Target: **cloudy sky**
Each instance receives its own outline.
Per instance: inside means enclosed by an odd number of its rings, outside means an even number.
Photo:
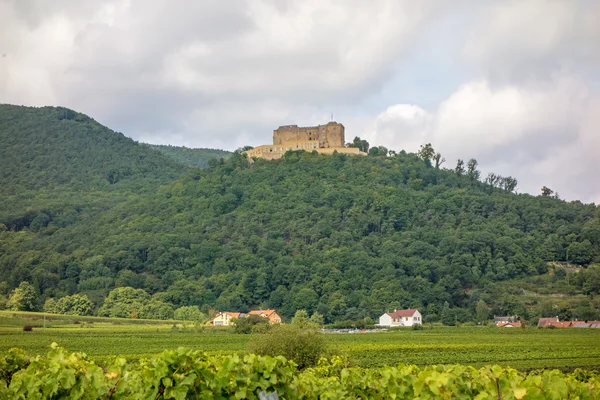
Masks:
[[[90,115],[98,121],[137,140],[154,143],[228,149],[270,143],[273,128],[285,124],[309,125],[328,122],[332,116],[346,126],[347,141],[358,135],[375,144],[398,150],[416,151],[421,144],[430,142],[448,160],[445,166],[452,167],[458,159],[477,158],[485,176],[490,171],[519,178],[519,191],[538,194],[542,185],[550,186],[566,199],[600,203],[600,0],[437,1],[391,0],[364,1],[354,0],[239,0],[217,1],[117,0],[0,0],[0,102],[29,105],[62,105]]]

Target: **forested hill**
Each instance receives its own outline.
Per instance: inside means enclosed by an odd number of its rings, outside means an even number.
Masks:
[[[17,232],[6,226],[0,236],[0,274],[6,295],[22,281],[31,282],[39,296],[38,305],[49,297],[57,298],[74,293],[87,294],[99,307],[110,290],[121,285],[142,289],[148,294],[138,298],[155,311],[191,305],[222,310],[244,311],[251,307],[275,307],[287,318],[298,309],[321,312],[328,321],[374,317],[391,308],[418,307],[431,322],[448,315],[448,309],[462,310],[458,320],[468,320],[480,300],[485,300],[491,313],[523,313],[523,304],[490,295],[487,287],[515,278],[546,276],[549,261],[566,262],[585,267],[600,260],[600,213],[597,206],[564,201],[548,196],[517,195],[479,181],[476,169],[443,170],[413,154],[355,157],[289,152],[284,159],[271,161],[258,160],[252,164],[236,152],[229,159],[211,163],[208,169],[194,169],[152,193],[142,193],[101,212],[79,217],[60,225],[51,220],[32,229],[24,226]],[[591,294],[600,292],[598,269],[588,268],[569,281],[575,290]],[[98,312],[121,316],[122,309],[104,307]]]
[[[28,190],[52,189],[58,187],[65,189],[98,190],[125,181],[150,179],[165,182],[175,179],[185,170],[184,166],[151,149],[105,127],[83,114],[61,107],[45,107],[39,108],[8,105],[0,105],[0,194],[13,195]]]
[[[193,167],[199,167],[203,168],[206,167],[209,160],[214,159],[218,160],[220,159],[229,157],[232,153],[228,151],[215,149],[201,148],[188,148],[184,146],[156,145],[148,144],[147,146],[156,150],[179,163]]]

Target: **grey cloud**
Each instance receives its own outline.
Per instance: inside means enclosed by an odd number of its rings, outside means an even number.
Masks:
[[[600,199],[600,189],[589,189],[598,149],[590,133],[590,115],[598,90],[592,83],[598,80],[600,28],[593,18],[600,13],[600,2],[534,0],[498,2],[461,1],[455,2],[392,0],[373,2],[338,0],[235,0],[224,2],[171,2],[164,0],[54,0],[0,0],[0,55],[0,95],[0,102],[38,105],[59,104],[85,112],[110,127],[138,140],[232,149],[245,144],[259,145],[270,139],[273,127],[286,123],[306,124],[323,122],[332,111],[345,124],[350,138],[356,135],[367,136],[372,143],[416,152],[419,144],[431,141],[448,159],[476,157],[485,168],[519,177],[526,189],[537,193],[539,183],[551,182],[559,192],[595,200]],[[438,82],[449,81],[449,65],[456,65],[467,78],[449,97],[426,110],[416,105],[396,105],[423,89],[417,87],[396,97],[387,85],[400,73],[418,75],[416,69],[431,68]],[[561,151],[573,156],[585,154],[578,166],[554,168],[552,160],[560,158]],[[414,61],[427,52],[436,53],[446,67]],[[383,110],[379,116],[364,110]],[[434,82],[426,90],[436,90]]]

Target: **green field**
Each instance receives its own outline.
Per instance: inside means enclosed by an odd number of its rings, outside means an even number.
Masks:
[[[600,369],[600,331],[587,329],[569,329],[541,330],[536,328],[520,329],[506,329],[474,327],[433,327],[420,331],[406,330],[383,332],[344,334],[326,334],[327,339],[338,353],[348,356],[353,364],[363,367],[386,366],[403,363],[420,365],[441,364],[462,364],[476,366],[497,364],[525,370],[544,368],[556,368],[568,370],[580,367],[591,369]],[[182,346],[215,354],[243,353],[252,335],[240,335],[209,329],[200,330],[190,327],[173,328],[174,322],[160,324],[154,321],[137,321],[134,325],[127,320],[93,319],[66,317],[46,321],[46,328],[42,328],[43,320],[24,320],[22,316],[34,314],[5,314],[0,314],[0,355],[14,347],[21,348],[32,354],[43,354],[47,351],[51,343],[55,342],[70,351],[82,351],[98,361],[117,354],[130,359],[137,359],[159,353],[166,349],[175,349]],[[24,322],[34,326],[33,332],[22,332]]]

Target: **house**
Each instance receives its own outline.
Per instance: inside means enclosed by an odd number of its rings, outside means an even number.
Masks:
[[[560,322],[558,317],[554,317],[550,318],[540,318],[538,322],[538,327],[547,328],[547,327],[564,328],[568,328],[572,326],[572,322],[570,321],[564,321]]]
[[[218,312],[215,316],[210,322],[210,325],[215,326],[229,326],[234,324],[230,321],[235,318],[245,318],[247,314],[236,312]]]
[[[269,309],[265,310],[252,310],[248,312],[248,315],[257,315],[261,317],[266,318],[268,319],[270,324],[278,324],[282,323],[282,321],[280,315],[273,309]]]
[[[422,324],[422,317],[420,313],[417,309],[397,310],[396,309],[391,313],[386,313],[379,317],[379,326],[387,326],[391,327],[402,326],[411,326],[417,324]]]
[[[517,322],[504,322],[496,323],[496,326],[501,327],[508,328],[521,327],[521,322],[519,321],[515,321]]]
[[[559,320],[558,315],[557,317],[547,318],[540,318],[538,321],[538,325],[536,326],[544,328],[552,325],[555,323],[559,323]]]
[[[494,316],[494,322],[496,326],[504,325],[508,323],[518,322],[520,317],[516,316]]]

